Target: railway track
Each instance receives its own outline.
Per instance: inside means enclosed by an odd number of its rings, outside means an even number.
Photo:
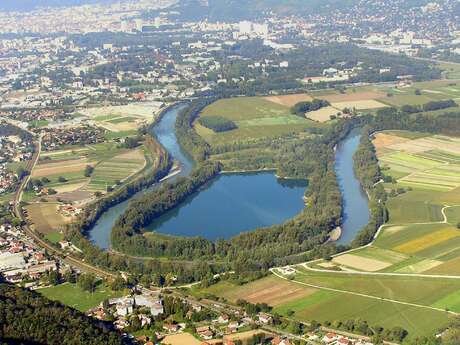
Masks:
[[[14,204],[13,211],[14,215],[20,219],[24,224],[22,227],[26,235],[32,239],[36,245],[46,250],[51,254],[57,256],[65,262],[74,267],[86,272],[93,273],[98,276],[107,279],[111,279],[115,278],[115,274],[86,263],[80,259],[74,257],[51,245],[40,237],[31,227],[22,210],[21,202],[24,191],[31,177],[32,172],[38,162],[41,151],[41,137],[34,144],[35,148],[33,158],[26,164],[26,169],[29,173],[20,184],[14,196],[13,202]]]

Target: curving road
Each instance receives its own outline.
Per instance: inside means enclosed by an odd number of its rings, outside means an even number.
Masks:
[[[81,260],[74,257],[51,245],[40,237],[30,226],[22,211],[21,202],[24,191],[31,177],[33,170],[38,162],[41,151],[41,142],[42,138],[40,137],[37,142],[34,143],[35,148],[33,158],[26,164],[26,170],[29,171],[29,175],[24,178],[16,192],[13,199],[14,206],[13,211],[16,217],[23,221],[25,225],[22,227],[26,235],[28,235],[34,242],[38,246],[49,251],[47,252],[60,258],[66,263],[83,271],[93,273],[101,277],[111,279],[116,277],[113,273],[106,271],[88,264]]]
[[[445,309],[424,305],[408,302],[382,297],[367,294],[346,290],[327,287],[314,284],[311,284],[295,280],[291,280],[276,272],[276,269],[270,269],[271,272],[276,276],[282,279],[298,284],[317,289],[322,290],[341,293],[362,297],[370,299],[376,300],[398,304],[403,305],[442,312],[446,312],[452,315],[458,316],[460,314],[452,311],[446,311]],[[302,273],[296,270],[297,273],[302,274]]]
[[[389,276],[429,278],[460,279],[460,275],[445,275],[433,274],[411,273],[378,272],[352,271],[336,271],[325,269],[319,269],[310,267],[309,265],[320,261],[323,259],[318,259],[300,264],[299,265],[310,271],[315,272],[352,275],[371,276]],[[336,257],[354,252],[372,246],[375,242],[385,227],[403,225],[419,225],[442,224],[449,224],[445,210],[452,207],[458,207],[459,205],[446,205],[440,210],[444,220],[435,222],[431,222],[396,224],[384,224],[380,226],[373,239],[371,242],[363,246],[351,249],[347,251],[332,255],[332,257]]]

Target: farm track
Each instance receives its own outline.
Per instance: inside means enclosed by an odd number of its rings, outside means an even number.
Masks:
[[[271,272],[276,276],[282,279],[287,280],[294,283],[321,290],[340,293],[381,301],[386,302],[408,306],[432,310],[442,312],[446,312],[446,310],[444,309],[408,302],[401,301],[393,299],[366,294],[356,292],[347,290],[332,288],[314,284],[311,284],[295,280],[291,280],[276,272],[276,269],[270,269]],[[452,311],[447,311],[447,313],[457,316],[460,314]],[[296,273],[306,275],[305,273],[300,272],[296,269]],[[342,272],[349,274],[352,272]],[[339,273],[338,271],[333,273]],[[330,270],[326,272],[331,272]]]
[[[114,274],[86,263],[81,260],[68,255],[61,250],[51,245],[44,240],[32,229],[30,227],[23,213],[20,205],[24,191],[31,177],[31,174],[37,163],[41,152],[41,136],[35,144],[35,148],[34,155],[31,160],[27,164],[26,169],[31,173],[23,180],[16,192],[13,199],[14,207],[14,213],[19,219],[25,223],[23,227],[24,232],[33,240],[36,245],[48,251],[48,253],[53,254],[61,258],[65,262],[86,272],[90,272],[95,274],[98,276],[111,279],[115,278]]]
[[[318,259],[311,261],[296,265],[301,266],[310,271],[315,272],[352,275],[391,277],[406,277],[431,278],[460,279],[460,275],[438,275],[415,273],[405,273],[383,272],[367,272],[350,270],[344,271],[335,271],[324,269],[318,269],[310,267],[309,265],[320,261],[322,259]],[[417,225],[449,224],[445,210],[452,207],[458,207],[459,205],[446,205],[440,210],[444,220],[435,222],[405,223],[384,224],[380,226],[373,239],[369,244],[333,255],[332,257],[337,257],[345,254],[349,254],[372,246],[375,242],[384,228],[392,226]]]

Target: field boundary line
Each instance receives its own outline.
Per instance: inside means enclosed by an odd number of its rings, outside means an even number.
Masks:
[[[269,269],[273,274],[279,278],[296,283],[302,285],[321,290],[342,293],[362,297],[392,303],[414,307],[432,310],[451,314],[456,316],[460,315],[460,314],[452,311],[430,306],[396,300],[383,297],[380,297],[347,290],[342,290],[334,288],[326,287],[314,284],[311,284],[295,280],[288,279],[275,271],[277,269]],[[298,273],[302,274],[301,272]]]
[[[460,279],[460,275],[441,275],[437,274],[429,275],[431,274],[413,273],[407,273],[385,272],[376,272],[354,271],[356,270],[350,271],[333,271],[325,269],[319,269],[310,267],[305,263],[300,265],[308,270],[313,272],[324,273],[329,273],[351,275],[355,275],[378,276],[383,276],[404,277],[427,278],[437,278],[456,279]]]
[[[417,273],[407,273],[385,272],[375,272],[353,271],[336,271],[324,269],[316,269],[309,266],[308,265],[324,260],[322,259],[317,259],[297,264],[291,266],[301,266],[308,270],[315,272],[329,273],[346,274],[363,275],[386,276],[418,277],[419,278],[437,278],[460,279],[460,275],[432,275]],[[384,228],[387,227],[397,226],[418,225],[449,224],[445,210],[454,207],[459,207],[460,205],[455,204],[453,205],[446,205],[441,209],[441,213],[444,219],[440,221],[435,222],[413,223],[386,223],[381,225],[375,234],[372,241],[365,245],[355,248],[353,248],[343,252],[331,255],[332,258],[338,257],[346,254],[350,254],[360,250],[372,247]]]

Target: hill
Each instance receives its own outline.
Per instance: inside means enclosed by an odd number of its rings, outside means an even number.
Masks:
[[[100,3],[105,3],[114,2],[114,0],[23,0],[19,1],[15,0],[2,0],[0,3],[0,11],[16,11],[25,12],[34,10],[41,7],[61,7],[81,5]]]
[[[9,344],[41,344],[45,345],[64,344],[77,344],[94,345],[98,344],[117,345],[122,345],[123,341],[118,334],[107,329],[82,313],[56,302],[51,301],[34,292],[0,282],[0,341]]]
[[[281,15],[297,15],[320,14],[327,13],[333,11],[348,11],[353,12],[356,5],[362,8],[366,8],[370,11],[377,10],[383,5],[387,5],[402,10],[406,10],[409,8],[422,6],[427,4],[430,0],[407,0],[409,1],[393,0],[376,1],[368,0],[248,0],[182,0],[175,7],[181,14],[182,19],[194,20],[207,18],[212,21],[235,21],[247,19],[255,19],[264,17],[267,13],[273,13]]]

